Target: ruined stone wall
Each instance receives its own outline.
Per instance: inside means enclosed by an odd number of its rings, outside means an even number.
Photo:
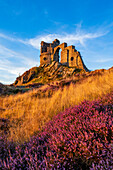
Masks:
[[[41,65],[46,64],[50,64],[51,60],[51,56],[50,53],[42,53],[44,54],[40,55],[40,61]]]
[[[75,48],[75,46],[71,45],[72,46],[67,46],[67,43],[64,43],[60,44],[60,41],[56,39],[51,43],[46,43],[42,41],[41,44],[41,48],[40,53],[41,51],[40,58],[40,65],[47,64],[51,64],[52,61],[56,61],[61,63],[62,64],[70,67],[74,67],[82,69],[88,70],[83,62],[82,58],[80,54]],[[61,61],[59,61],[59,53],[60,49],[62,50],[61,53]]]
[[[61,63],[68,66],[69,64],[69,50],[67,49],[63,49],[65,50],[61,51]]]

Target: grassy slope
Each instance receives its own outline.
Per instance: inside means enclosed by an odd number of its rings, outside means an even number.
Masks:
[[[35,90],[27,92],[23,94],[18,94],[14,96],[9,96],[4,98],[0,98],[1,102],[1,107],[5,108],[5,110],[1,111],[1,117],[8,118],[10,119],[11,123],[10,134],[9,139],[13,139],[17,142],[22,142],[26,140],[31,136],[38,131],[43,127],[45,123],[52,119],[53,115],[54,115],[70,107],[80,103],[85,100],[89,100],[91,101],[96,99],[108,93],[113,90],[113,71],[112,70],[106,72],[102,75],[91,76],[77,84],[72,84],[68,87],[64,87],[62,91],[62,89],[60,89],[53,94],[51,98],[47,97],[39,99],[37,95],[38,90],[35,89]]]
[[[113,127],[112,123],[113,105],[113,92],[112,92],[102,97],[100,100],[94,101],[85,101],[80,104],[69,108],[53,117],[53,120],[48,122],[41,133],[37,133],[35,136],[31,137],[29,141],[24,143],[23,145],[19,145],[15,149],[15,143],[9,143],[6,138],[1,138],[0,142],[1,146],[0,162],[0,168],[3,169],[54,169],[73,169],[77,170],[106,169],[113,170],[112,161],[112,137]]]

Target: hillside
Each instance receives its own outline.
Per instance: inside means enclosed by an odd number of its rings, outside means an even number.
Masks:
[[[89,100],[91,101],[97,99],[113,90],[113,77],[113,68],[112,68],[108,70],[97,70],[93,72],[87,73],[77,77],[78,80],[76,80],[76,77],[72,79],[72,78],[59,81],[51,83],[52,84],[46,84],[38,88],[32,88],[27,92],[25,93],[0,97],[1,102],[0,103],[0,107],[4,109],[1,112],[1,117],[4,118],[9,118],[12,123],[11,122],[12,125],[10,129],[10,137],[8,138],[12,138],[16,141],[22,141],[28,139],[35,132],[42,128],[44,124],[48,121],[52,119],[53,115],[55,115],[61,111],[65,110],[65,109],[80,103],[85,100]],[[33,127],[30,130],[29,127]]]
[[[53,73],[52,66],[44,66],[40,72],[41,73],[36,73],[36,77],[28,81],[24,85],[22,82],[22,87],[18,85],[5,86],[1,84],[1,89],[10,88],[17,92],[18,94],[8,92],[7,95],[0,95],[0,147],[1,145],[0,154],[0,168],[7,169],[18,168],[22,169],[26,166],[26,169],[39,169],[46,168],[50,169],[52,167],[57,169],[58,167],[62,169],[67,167],[71,169],[78,167],[77,169],[90,169],[90,167],[103,169],[103,168],[112,170],[111,159],[112,137],[113,129],[111,124],[113,111],[113,67],[107,70],[103,69],[89,72],[85,72],[82,70],[77,71],[73,69],[71,76],[67,77],[61,72],[64,77],[58,79],[53,77],[50,83],[45,83],[48,79],[47,74]],[[42,83],[33,80],[37,80],[39,75],[44,75],[46,81]],[[27,75],[26,77],[30,74],[30,69],[20,77]],[[22,91],[18,93],[18,90],[24,90],[28,88],[29,91]],[[60,68],[68,68],[63,66],[58,68],[56,71]],[[36,71],[36,67],[31,69]]]
[[[21,75],[22,76],[17,77],[14,83],[10,85],[2,85],[4,84],[0,83],[0,95],[8,95],[20,93],[23,93],[27,91],[31,90],[35,88],[38,88],[39,94],[39,96],[46,96],[41,93],[45,91],[51,90],[51,94],[49,92],[49,95],[51,95],[53,94],[53,90],[60,89],[58,88],[63,87],[67,85],[69,86],[72,82],[73,84],[82,83],[82,81],[87,80],[88,77],[102,76],[103,75],[106,73],[111,72],[113,71],[113,67],[107,70],[103,69],[92,71],[90,71],[86,72],[85,70],[81,69],[74,68],[70,68],[61,64],[57,62],[52,62],[52,64],[48,65],[38,66],[40,67],[34,67],[30,69]]]
[[[62,169],[89,170],[102,169],[111,170],[113,169],[112,162],[112,141],[113,127],[112,123],[113,117],[112,119],[113,109],[113,92],[111,92],[106,95],[96,101],[85,101],[81,103],[81,104],[77,106],[71,107],[53,117],[52,121],[50,121],[45,125],[40,133],[36,132],[34,137],[33,135],[29,141],[25,142],[21,145],[17,145],[17,148],[14,142],[7,141],[7,138],[1,137],[0,144],[1,148],[0,155],[0,168],[3,169],[26,169],[24,170],[31,169],[59,169],[64,170]],[[8,120],[2,120],[7,123],[5,128],[8,128]],[[30,130],[33,127],[29,126]],[[30,117],[31,120],[34,117]],[[21,121],[20,124],[21,127]]]
[[[14,87],[24,87],[29,88],[34,87],[38,88],[44,85],[51,84],[58,85],[58,84],[60,85],[64,83],[64,85],[69,84],[72,82],[75,83],[84,79],[91,76],[102,75],[107,72],[113,71],[113,67],[107,70],[103,69],[92,71],[87,71],[83,69],[77,69],[79,68],[65,66],[58,62],[53,61],[50,65],[48,64],[42,65],[44,66],[34,67],[32,68],[22,74],[21,76],[17,77],[15,81],[12,85]]]
[[[53,61],[50,65],[48,64],[42,65],[44,66],[34,67],[27,71],[25,73],[18,77],[17,78],[13,85],[19,86],[22,85],[35,84],[35,83],[44,84],[49,83],[53,81],[57,81],[65,79],[73,76],[77,74],[77,73],[81,74],[86,72],[85,70],[74,68],[76,67],[71,67],[65,66],[58,62]]]
[[[87,81],[88,78],[91,77],[95,78],[93,77],[101,76],[107,73],[113,72],[113,67],[107,70],[105,69],[101,69],[93,71],[85,71],[84,69],[72,68],[65,66],[58,62],[52,62],[52,64],[46,64],[42,66],[32,68],[27,71],[20,76],[16,78],[15,82],[10,86],[13,87],[13,93],[18,93],[18,92],[22,93],[35,88],[38,88],[39,96],[46,96],[42,94],[45,92],[43,91],[52,91],[48,94],[51,95],[52,95],[54,90],[61,88],[59,87],[69,86],[72,82],[73,84],[82,83],[83,81]]]

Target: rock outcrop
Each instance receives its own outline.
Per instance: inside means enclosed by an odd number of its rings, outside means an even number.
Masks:
[[[54,61],[50,64],[45,64],[38,67],[34,67],[27,71],[25,73],[18,77],[17,78],[13,85],[19,86],[24,85],[28,85],[30,83],[42,83],[44,84],[55,80],[59,80],[64,79],[73,75],[79,72],[80,73],[85,73],[86,71],[82,69],[80,69],[73,67],[72,68],[67,66],[65,66],[58,62]]]
[[[19,86],[32,87],[40,87],[42,85],[56,81],[62,81],[68,79],[73,79],[73,78],[77,80],[80,79],[91,76],[101,75],[105,73],[105,72],[109,72],[113,71],[113,67],[107,70],[106,69],[102,69],[91,71],[87,71],[84,69],[80,69],[73,67],[64,66],[64,65],[58,62],[54,61],[50,64],[45,64],[38,67],[34,67],[27,71],[23,74],[21,76],[17,77],[16,81],[12,84],[15,86]]]
[[[15,83],[14,81],[14,85],[21,85],[26,83],[33,79],[37,74],[38,73],[37,70],[38,72],[38,67],[33,67],[33,68],[27,71],[23,74],[22,75],[22,76],[17,77]]]

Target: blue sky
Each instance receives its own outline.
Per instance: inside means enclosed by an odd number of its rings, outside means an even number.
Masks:
[[[43,40],[47,42],[52,42],[55,38],[59,39],[61,43],[66,41],[70,45],[75,45],[76,49],[80,52],[87,67],[91,70],[99,69],[103,68],[107,69],[113,66],[113,0],[69,0],[71,1],[61,0],[54,1],[52,0],[45,0],[41,1],[37,0],[0,0],[0,82],[7,84],[13,83],[17,76],[34,66],[39,66],[40,58],[39,59],[40,51],[40,42]]]

